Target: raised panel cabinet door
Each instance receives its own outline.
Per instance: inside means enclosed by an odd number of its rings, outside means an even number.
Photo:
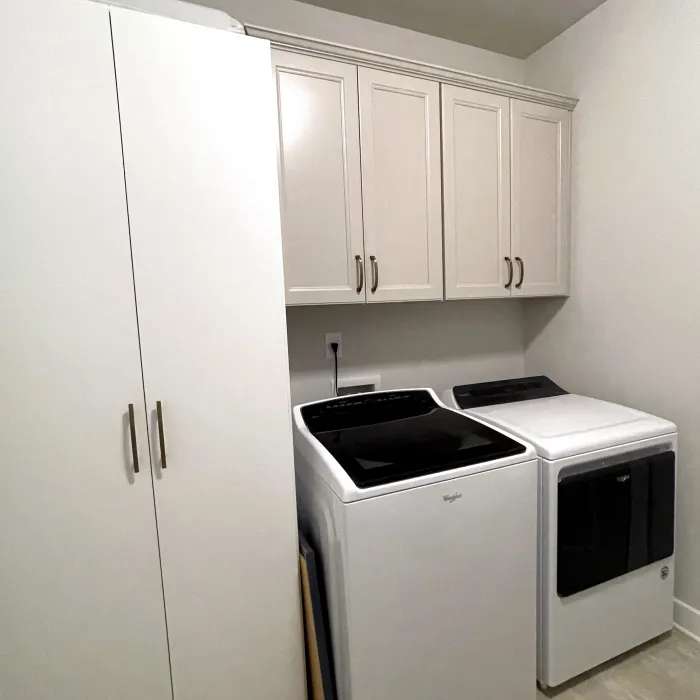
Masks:
[[[90,2],[25,0],[1,4],[0,12],[0,220],[0,697],[15,700],[124,700],[166,700],[172,697],[140,361],[108,6]],[[139,472],[134,467],[128,405],[132,404]]]
[[[569,291],[570,251],[570,129],[571,113],[563,109],[511,99],[512,145],[512,213],[511,250],[515,267],[515,277],[512,289],[513,296],[567,295]]]
[[[175,700],[304,700],[304,667],[298,571],[298,550],[276,145],[276,114],[269,42],[228,32],[115,8],[112,17],[145,385],[155,477],[155,493]]]
[[[363,207],[366,260],[367,298],[370,302],[443,299],[443,286],[439,83],[427,80],[359,67],[359,80]]]
[[[366,298],[363,263],[364,257],[360,162],[357,67],[350,64],[276,50],[273,54],[279,122],[279,152],[281,208],[287,304],[364,303]]]
[[[509,297],[512,285],[510,250],[510,104],[507,97],[442,84],[443,164],[445,291],[447,299],[490,297]]]

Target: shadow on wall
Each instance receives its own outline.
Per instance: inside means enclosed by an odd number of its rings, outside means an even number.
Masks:
[[[341,305],[289,308],[287,312],[292,398],[294,403],[329,397],[332,362],[325,357],[324,335],[328,332],[342,333],[343,356],[340,362],[340,377],[380,373],[383,389],[429,386],[440,392],[459,383],[522,376],[524,369],[524,345],[521,301],[506,299],[364,305]]]
[[[536,340],[568,302],[568,298],[548,298],[546,299],[534,299],[526,302],[527,306],[524,309],[524,344],[526,353],[532,342]]]

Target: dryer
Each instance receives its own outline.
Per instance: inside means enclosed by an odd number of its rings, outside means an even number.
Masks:
[[[294,407],[297,489],[301,526],[321,556],[329,614],[338,700],[450,700],[469,697],[486,700],[535,700],[537,462],[534,448],[519,439],[443,405],[431,389],[377,392],[316,402]]]
[[[544,376],[457,386],[446,394],[446,403],[534,444],[539,456],[539,479],[538,680],[543,687],[554,687],[673,628],[674,541],[677,428],[672,422],[626,407],[567,392],[549,379]]]

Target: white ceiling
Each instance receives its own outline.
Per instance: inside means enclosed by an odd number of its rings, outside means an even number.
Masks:
[[[526,58],[601,4],[605,0],[300,0],[303,2],[352,15],[390,24],[486,49],[518,58]]]

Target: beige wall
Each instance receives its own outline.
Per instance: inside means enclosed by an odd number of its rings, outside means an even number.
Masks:
[[[291,308],[287,312],[293,402],[297,403],[328,397],[333,364],[325,359],[324,333],[339,331],[343,334],[344,356],[341,362],[341,376],[380,373],[383,388],[399,388],[411,386],[429,386],[441,391],[457,383],[521,376],[523,371],[522,309],[519,302],[509,300],[436,303],[419,303]],[[524,82],[524,61],[388,25],[338,13],[291,0],[194,0],[199,4],[222,10],[240,21],[464,70],[516,82]]]
[[[393,26],[335,12],[292,0],[191,0],[199,4],[221,9],[239,21],[385,53],[521,83],[524,77],[524,64],[522,60]]]
[[[440,392],[459,383],[523,376],[522,316],[520,302],[515,300],[479,300],[475,301],[435,302],[289,308],[287,312],[292,393],[292,401],[296,403],[329,397],[333,362],[325,359],[325,332],[342,332],[343,354],[340,363],[339,377],[366,374],[381,374],[382,389],[428,386]]]
[[[532,84],[580,96],[573,127],[573,218],[574,258],[572,298],[566,302],[529,302],[526,306],[526,373],[545,372],[571,390],[627,404],[674,420],[680,428],[680,462],[678,492],[677,598],[700,610],[700,351],[700,18],[700,4],[695,0],[610,0],[526,61],[527,80]]]

